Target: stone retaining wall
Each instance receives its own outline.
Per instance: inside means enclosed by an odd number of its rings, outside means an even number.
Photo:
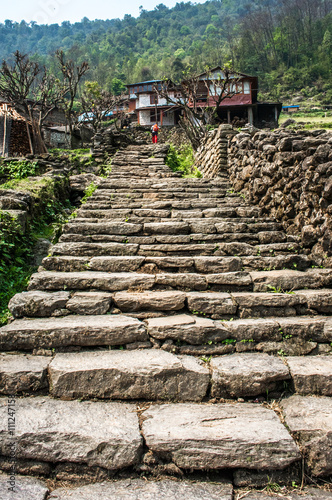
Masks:
[[[332,134],[324,130],[308,131],[293,131],[282,129],[278,129],[273,132],[261,131],[252,134],[246,133],[238,133],[230,142],[228,159],[230,179],[236,192],[242,192],[249,202],[260,205],[264,214],[283,222],[284,227],[288,234],[297,234],[301,236],[303,245],[308,248],[312,248],[313,253],[326,257],[332,255],[332,147]]]
[[[222,172],[226,173],[228,168],[227,154],[228,142],[228,136],[234,134],[233,130],[231,125],[221,125],[216,129],[210,131],[207,135],[201,146],[197,151],[195,155],[195,165],[200,172],[202,173],[204,178],[213,178],[218,176]]]

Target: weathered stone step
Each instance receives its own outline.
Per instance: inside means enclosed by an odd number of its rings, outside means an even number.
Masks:
[[[118,291],[131,289],[148,290],[154,288],[167,290],[172,289],[183,289],[204,290],[215,288],[229,287],[239,289],[247,288],[252,289],[252,283],[250,274],[243,271],[213,274],[181,273],[159,273],[155,274],[139,273],[132,272],[128,273],[113,273],[93,271],[87,271],[67,273],[61,272],[43,271],[32,275],[30,281],[29,290],[91,290]]]
[[[57,347],[76,346],[114,346],[147,341],[148,338],[144,324],[136,319],[126,316],[121,315],[79,316],[73,315],[69,316],[56,318],[20,319],[14,321],[4,326],[0,330],[0,348],[5,351],[26,350],[31,350],[41,348],[49,349]]]
[[[52,396],[66,399],[93,398],[128,400],[132,399],[184,401],[201,401],[204,397],[221,398],[246,398],[264,396],[274,398],[285,392],[285,382],[289,381],[296,393],[304,395],[332,396],[332,363],[329,355],[279,357],[258,352],[231,353],[213,357],[209,363],[207,358],[197,358],[186,355],[178,355],[155,348],[156,349],[132,350],[94,351],[56,354],[55,357],[14,354],[1,354],[0,359],[0,394],[32,394],[48,392],[50,386]],[[190,342],[205,342],[210,345],[225,336],[225,329],[212,324],[211,320],[198,319],[190,331],[183,320],[183,331],[178,336]],[[151,333],[159,340],[165,338],[165,331],[151,328]],[[179,317],[177,328],[181,328]]]
[[[115,256],[87,257],[61,256],[45,257],[42,263],[43,269],[51,271],[63,271],[63,272],[92,270],[93,271],[124,272],[144,270],[146,265],[148,265],[149,272],[159,271],[176,272],[187,272],[211,273],[228,272],[245,270],[282,269],[290,268],[293,269],[304,270],[312,266],[312,260],[307,255],[292,254],[275,257],[241,256],[243,257],[220,256],[180,257],[155,257],[133,256]]]
[[[51,493],[49,500],[69,500],[68,494],[72,496],[74,500],[78,499],[83,500],[93,500],[98,498],[102,500],[110,499],[123,500],[177,500],[181,499],[192,500],[232,500],[233,496],[233,489],[231,483],[225,480],[220,483],[201,482],[184,480],[178,481],[166,479],[159,481],[148,481],[141,479],[132,479],[128,480],[123,480],[99,483],[78,487],[68,490],[68,488],[58,488]],[[42,500],[41,498],[31,499],[26,500]]]
[[[286,241],[286,235],[280,231],[282,225],[274,223],[257,223],[253,224],[226,222],[212,223],[209,219],[206,223],[205,220],[199,221],[193,221],[171,221],[154,223],[134,224],[127,222],[116,222],[82,223],[74,221],[64,226],[63,233],[87,235],[99,234],[108,235],[118,235],[147,234],[153,236],[160,234],[170,235],[191,234],[232,234],[240,238],[239,234],[243,233],[247,233],[249,237],[258,234],[272,232],[275,240],[282,241]]]
[[[112,242],[128,244],[151,245],[164,245],[172,244],[185,245],[193,243],[204,244],[212,244],[216,245],[220,243],[227,242],[245,243],[250,245],[254,245],[270,243],[281,243],[285,241],[286,237],[284,233],[269,232],[259,233],[257,235],[250,233],[214,233],[212,234],[200,233],[180,234],[176,235],[160,233],[152,235],[145,233],[131,235],[109,234],[95,234],[91,230],[91,234],[69,233],[63,234],[59,239],[59,243],[69,242],[72,243],[76,242],[83,243],[107,243]]]
[[[308,469],[308,473],[315,476],[329,476],[332,472],[331,447],[332,419],[332,398],[328,397],[315,397],[294,395],[288,399],[283,400],[281,404],[286,424],[296,439],[306,458],[306,465]]]
[[[160,400],[187,401],[200,401],[206,396],[210,377],[209,371],[202,363],[190,356],[177,356],[161,350],[153,349],[138,351],[107,351],[57,354],[49,366],[51,392],[53,396],[65,398],[94,398]]]
[[[12,478],[10,473],[5,474],[0,472],[0,482],[1,500],[46,500],[49,490],[45,482],[33,477],[22,476],[15,474]]]
[[[44,462],[74,462],[91,466],[97,466],[112,470],[133,466],[139,462],[142,451],[142,438],[139,431],[138,419],[135,405],[114,403],[110,404],[95,402],[60,401],[44,397],[20,398],[19,403],[19,411],[20,417],[15,419],[15,456],[17,460],[31,459]],[[8,430],[8,415],[7,400],[2,399],[0,407],[1,420],[0,441],[0,446],[3,456],[11,456],[11,446],[13,439]]]
[[[301,455],[293,439],[273,411],[254,404],[218,404],[214,405],[179,403],[164,405],[154,405],[144,412],[144,420],[142,426],[147,447],[160,459],[164,457],[181,468],[188,469],[209,469],[238,468],[267,470],[268,469],[283,469],[300,459]]]
[[[133,287],[139,287],[143,289],[150,289],[154,287],[167,289],[171,288],[201,290],[216,289],[224,287],[242,288],[249,287],[255,292],[271,292],[252,295],[252,300],[260,300],[259,297],[269,297],[268,302],[296,302],[305,295],[310,304],[314,304],[315,294],[312,290],[300,290],[306,288],[311,289],[325,288],[322,290],[318,290],[317,295],[331,302],[332,290],[324,287],[330,286],[332,281],[332,270],[324,269],[309,269],[305,271],[286,270],[249,272],[241,271],[200,274],[201,273],[162,273],[152,274],[148,273],[126,272],[85,271],[68,273],[47,271],[33,274],[30,281],[29,290],[60,290],[67,289],[72,290],[97,289],[107,291],[115,291],[126,290]],[[96,264],[98,270],[98,257],[91,260],[92,270]],[[229,265],[236,265],[237,261],[229,261]],[[289,291],[295,290],[297,292],[283,293]],[[310,307],[315,308],[315,304]],[[205,264],[203,259],[202,266]]]

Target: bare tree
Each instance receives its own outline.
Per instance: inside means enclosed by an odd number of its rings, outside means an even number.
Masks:
[[[62,100],[62,106],[63,106],[71,137],[73,136],[74,128],[74,115],[73,111],[74,103],[77,93],[79,84],[82,78],[87,72],[89,68],[88,62],[84,61],[81,65],[76,66],[72,60],[66,60],[66,58],[63,51],[56,51],[56,57],[58,61],[59,67],[63,77],[63,85],[66,90]]]
[[[114,118],[118,118],[120,116],[123,104],[129,99],[123,95],[116,96],[109,92],[102,90],[97,82],[86,82],[84,90],[81,97],[81,103],[84,113],[86,122],[88,121],[96,133],[100,130],[102,121],[113,111],[114,113]]]
[[[28,123],[27,124],[27,132],[29,136],[30,147],[32,153],[43,153],[48,151],[42,137],[41,128],[44,121],[50,113],[57,105],[67,91],[44,66],[40,66],[37,62],[31,61],[28,55],[15,51],[12,65],[4,60],[0,69],[0,94],[15,106],[22,108],[31,123],[32,135],[31,139]]]
[[[167,103],[175,106],[182,111],[182,115],[180,119],[180,125],[184,130],[194,149],[198,148],[203,138],[207,132],[207,126],[212,123],[217,114],[217,111],[222,101],[232,98],[238,92],[237,85],[243,76],[233,71],[226,66],[217,70],[217,74],[208,69],[204,74],[189,76],[178,85],[174,85],[170,80],[164,80],[158,90],[157,85],[154,89],[160,98],[166,99]]]

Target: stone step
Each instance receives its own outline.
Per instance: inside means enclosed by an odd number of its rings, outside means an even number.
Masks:
[[[254,292],[271,292],[252,294],[253,300],[262,296],[273,297],[268,300],[271,304],[274,297],[283,297],[288,301],[297,301],[301,297],[305,296],[315,310],[313,289],[330,286],[332,278],[332,270],[324,269],[309,269],[305,271],[286,270],[249,272],[241,271],[202,274],[198,273],[165,273],[109,272],[92,270],[79,272],[64,272],[44,271],[31,275],[29,290],[86,290],[91,289],[107,291],[114,291],[127,290],[131,288],[150,289],[155,288],[162,289],[178,289],[207,290],[214,290],[231,288],[235,289],[248,288]],[[316,292],[322,300],[323,296],[329,301],[328,308],[332,295],[332,289],[325,288]],[[96,262],[98,267],[98,258],[91,260],[92,268]],[[233,261],[232,265],[236,265],[237,261]],[[311,289],[306,292],[305,288]]]
[[[139,500],[143,499],[152,500],[176,500],[180,499],[195,500],[233,500],[233,491],[232,484],[227,480],[215,483],[184,480],[178,481],[167,479],[156,481],[151,480],[147,481],[142,479],[128,479],[109,482],[98,483],[77,487],[69,490],[69,494],[74,500],[78,499],[83,500],[105,499],[128,500]],[[58,488],[51,493],[49,500],[68,500],[68,489],[66,488]],[[32,500],[42,500],[41,498],[31,499]]]
[[[142,430],[147,450],[163,464],[172,464],[183,469],[206,470],[238,469],[283,470],[301,459],[299,448],[274,411],[255,404],[226,403],[218,404],[176,403],[178,404],[154,405],[142,412]],[[17,421],[15,431],[16,455],[18,460],[31,459],[48,463],[69,462],[112,470],[117,470],[136,465],[140,462],[143,449],[135,405],[124,403],[62,401],[41,397],[20,399],[20,417]],[[0,408],[3,425],[0,434],[1,449],[4,456],[10,456],[12,439],[7,428],[7,407],[4,402]],[[321,466],[322,459],[315,466]]]
[[[90,234],[83,235],[78,233],[67,233],[62,235],[59,239],[59,243],[69,242],[72,243],[76,242],[81,243],[107,243],[111,242],[128,244],[151,245],[167,245],[172,244],[184,245],[194,243],[203,244],[211,244],[218,245],[219,243],[228,242],[245,243],[253,246],[262,243],[284,243],[286,239],[285,233],[267,232],[256,234],[248,233],[216,233],[212,234],[200,233],[196,233],[173,235],[160,233],[153,236],[147,233],[136,234],[132,235],[106,234],[94,234],[93,230]]]
[[[65,399],[92,398],[128,400],[200,401],[204,398],[222,398],[231,399],[259,397],[278,398],[287,390],[288,381],[296,394],[332,396],[332,367],[330,355],[316,355],[280,357],[259,352],[237,352],[216,356],[196,358],[191,355],[177,355],[158,348],[141,350],[118,350],[58,353],[53,358],[46,355],[0,354],[0,394],[34,394],[51,392],[53,396]],[[191,342],[224,338],[225,331],[215,326],[208,325],[209,320],[198,320],[196,324],[196,332],[187,330],[184,323],[181,337]],[[163,339],[162,330],[151,329],[156,338]],[[198,341],[200,327],[202,334],[205,325],[205,332]]]
[[[295,395],[282,401],[281,406],[286,424],[291,432],[296,438],[298,444],[301,448],[306,458],[306,466],[309,474],[315,476],[328,476],[332,474],[331,445],[330,438],[332,430],[332,399],[328,397],[303,396]]]
[[[148,337],[144,324],[136,319],[122,315],[104,315],[82,316],[70,315],[70,316],[55,318],[23,319],[18,319],[4,326],[0,330],[0,348],[5,351],[44,349],[50,349],[58,347],[75,346],[120,346],[128,344],[133,344],[147,341]]]
[[[172,257],[117,256],[85,257],[63,256],[44,257],[42,265],[45,270],[66,272],[75,271],[87,271],[85,270],[115,272],[143,271],[146,269],[150,272],[166,271],[167,272],[187,272],[185,273],[197,272],[205,274],[246,270],[274,270],[290,268],[293,269],[304,270],[311,266],[313,262],[309,256],[296,254],[282,255],[276,257],[268,257],[246,256],[239,257],[223,256]]]
[[[103,242],[99,243],[79,242],[65,242],[54,245],[51,250],[51,255],[102,256],[131,256],[136,255],[148,257],[177,256],[228,256],[248,256],[271,257],[284,255],[290,252],[294,253],[299,250],[299,245],[293,242],[287,243],[275,243],[250,245],[248,242],[240,242],[234,241],[230,242],[206,243],[203,239],[196,243],[186,244],[169,244],[165,243],[153,244],[126,243],[127,239],[123,243],[115,242]]]
[[[279,241],[286,241],[286,235],[281,230],[280,224],[272,223],[258,223],[252,224],[227,222],[219,223],[215,223],[195,220],[193,221],[179,222],[173,221],[153,223],[135,224],[127,222],[116,222],[82,223],[74,221],[64,226],[63,231],[64,234],[69,234],[92,235],[96,234],[109,235],[120,235],[147,234],[153,237],[160,234],[167,235],[196,234],[233,234],[237,236],[241,233],[246,233],[250,236],[270,232]]]
[[[273,317],[240,319],[233,317],[228,320],[219,321],[195,315],[182,314],[165,317],[146,318],[147,329],[152,343],[163,349],[176,354],[207,356],[230,354],[237,352],[242,353],[260,352],[284,356],[298,356],[323,353],[328,354],[332,353],[331,342],[331,322],[329,317],[318,316],[314,317],[307,316],[297,317]],[[221,317],[229,306],[229,297],[225,296],[224,309],[220,303],[217,317]]]
[[[138,351],[107,351],[57,354],[50,364],[49,369],[51,392],[53,396],[67,399],[88,398],[97,398],[141,400],[201,401],[206,395],[210,378],[209,370],[202,363],[190,356],[177,356],[161,350],[153,349]]]
[[[142,438],[140,434],[137,414],[135,405],[114,403],[110,404],[95,402],[61,401],[44,397],[22,398],[18,401],[20,417],[15,419],[15,460],[23,460],[32,459],[36,461],[53,463],[66,462],[74,462],[80,464],[85,464],[91,467],[96,466],[111,470],[118,470],[139,463],[142,450]],[[0,433],[0,446],[3,457],[11,456],[11,445],[13,439],[8,428],[8,415],[7,400],[1,399],[0,411],[2,426]]]
[[[154,288],[166,290],[173,289],[185,289],[202,290],[227,288],[240,289],[247,288],[252,289],[252,281],[249,274],[243,271],[226,273],[210,274],[203,275],[196,273],[161,273],[153,274],[129,272],[130,273],[114,273],[94,271],[87,271],[67,273],[61,272],[43,271],[32,275],[30,281],[29,290],[99,290],[112,292],[131,289],[146,290]]]
[[[272,469],[284,469],[300,459],[301,455],[298,448],[290,434],[273,411],[254,404],[227,403],[210,405],[206,404],[201,404],[177,403],[179,404],[154,405],[144,412],[144,420],[142,426],[143,433],[147,447],[156,456],[173,463],[180,468],[197,470],[208,469],[240,468],[265,470]]]

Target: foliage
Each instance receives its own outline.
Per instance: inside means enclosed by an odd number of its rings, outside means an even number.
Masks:
[[[86,203],[89,197],[91,197],[94,192],[98,189],[98,186],[92,182],[85,190],[84,193],[84,195],[81,201],[82,204]]]
[[[188,145],[184,146],[179,150],[176,149],[174,145],[171,145],[166,159],[166,164],[170,167],[173,172],[177,171],[181,171],[183,177],[197,177],[199,178],[203,176],[194,165],[194,155],[192,146]]]
[[[39,170],[37,162],[31,162],[27,160],[19,160],[17,161],[13,160],[9,162],[4,162],[0,164],[0,177],[5,177],[8,179],[19,179],[37,175]]]
[[[81,98],[81,105],[84,112],[84,119],[90,123],[96,134],[102,127],[102,123],[110,114],[116,108],[121,115],[121,107],[128,99],[123,95],[115,95],[107,91],[103,90],[97,82],[87,81],[84,85],[84,89]]]
[[[41,64],[49,64],[57,77],[61,76],[50,55],[59,48],[78,65],[87,60],[91,63],[90,78],[98,82],[103,89],[117,94],[118,82],[128,83],[166,76],[178,81],[189,68],[193,72],[203,71],[206,65],[213,67],[231,59],[235,68],[239,71],[259,76],[261,90],[270,92],[271,97],[281,93],[306,86],[318,85],[319,77],[327,84],[331,78],[332,30],[331,0],[222,0],[211,0],[201,4],[179,2],[171,9],[160,3],[154,10],[148,11],[142,8],[137,19],[127,14],[124,19],[98,20],[91,21],[85,18],[80,22],[45,25],[24,22],[16,23],[9,20],[0,25],[0,50],[3,58],[7,58],[15,47],[26,53],[36,54],[35,59]]]
[[[4,211],[0,211],[0,324],[4,324],[10,316],[7,306],[9,301],[12,296],[24,290],[34,269],[31,264],[35,244],[40,236],[51,240],[57,237],[62,225],[68,218],[71,208],[68,202],[63,202],[64,196],[62,183],[50,178],[43,178],[36,181],[31,178],[25,179],[13,179],[0,187],[23,190],[33,194],[35,199],[34,214],[32,221],[28,222],[26,231],[23,233],[21,226],[15,217]]]

